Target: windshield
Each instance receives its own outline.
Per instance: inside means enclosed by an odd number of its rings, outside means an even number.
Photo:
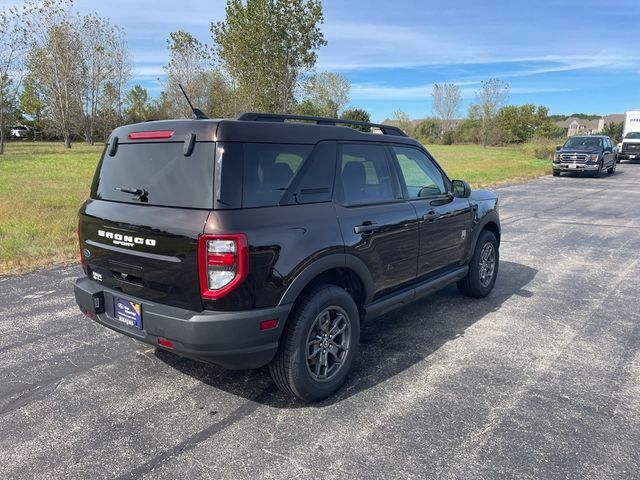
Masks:
[[[213,202],[214,142],[196,142],[192,154],[186,157],[183,152],[183,142],[179,143],[157,143],[119,144],[116,155],[112,157],[105,153],[96,173],[91,194],[91,198],[104,200],[160,206],[212,209]]]
[[[568,140],[564,144],[563,148],[579,148],[583,149],[598,148],[602,147],[602,139],[594,137],[573,137]]]
[[[625,139],[640,139],[640,132],[629,132],[625,137]]]

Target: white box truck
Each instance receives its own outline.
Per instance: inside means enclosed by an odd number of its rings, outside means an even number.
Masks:
[[[621,144],[619,144],[617,157],[618,161],[623,160],[640,160],[640,111],[629,111],[625,113],[625,117],[623,133],[623,139]]]

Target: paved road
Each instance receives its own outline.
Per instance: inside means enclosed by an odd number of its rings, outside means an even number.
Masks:
[[[82,318],[73,302],[71,285],[80,268],[61,268],[0,280],[0,478],[46,478],[333,478],[638,478],[640,470],[640,305],[637,292],[640,275],[640,165],[622,164],[614,178],[553,177],[500,189],[503,236],[501,271],[494,293],[484,301],[465,299],[453,287],[368,325],[362,333],[363,353],[346,387],[336,396],[318,406],[304,406],[277,393],[266,371],[232,372],[182,359],[139,344]]]

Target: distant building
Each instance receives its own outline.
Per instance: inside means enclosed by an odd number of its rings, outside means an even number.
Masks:
[[[575,117],[570,117],[565,120],[556,122],[557,125],[564,130],[565,135],[568,137],[579,134],[583,135],[601,133],[605,126],[611,123],[615,123],[624,122],[624,114],[612,114],[596,119],[590,120],[582,119]]]

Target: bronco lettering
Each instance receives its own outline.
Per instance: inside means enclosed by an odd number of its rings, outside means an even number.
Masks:
[[[124,235],[107,231],[102,230],[98,230],[98,236],[113,240],[112,244],[130,247],[134,246],[134,244],[156,247],[156,240],[142,237],[135,237],[128,235]]]

